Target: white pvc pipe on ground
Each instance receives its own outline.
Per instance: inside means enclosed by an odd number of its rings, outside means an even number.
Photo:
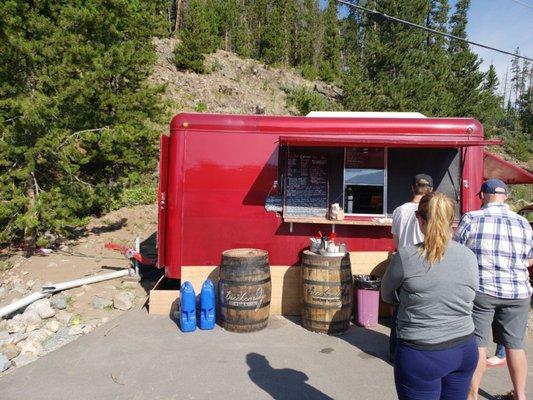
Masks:
[[[30,295],[16,301],[0,309],[0,318],[10,314],[17,310],[49,295],[41,292],[35,292]]]
[[[19,309],[28,305],[53,293],[72,288],[84,285],[135,274],[131,268],[128,268],[103,274],[91,276],[43,287],[41,292],[35,292],[0,309],[0,318],[10,314]]]

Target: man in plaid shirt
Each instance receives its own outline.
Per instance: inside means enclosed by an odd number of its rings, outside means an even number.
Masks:
[[[525,390],[527,375],[527,362],[523,344],[527,323],[532,288],[529,282],[528,266],[533,263],[532,230],[526,219],[511,211],[505,203],[508,191],[506,186],[500,179],[490,179],[483,183],[479,195],[483,205],[481,210],[470,212],[464,215],[456,232],[454,239],[470,248],[477,255],[480,279],[479,290],[474,301],[473,317],[475,326],[475,333],[479,350],[479,362],[473,377],[469,396],[469,400],[477,400],[480,383],[484,372],[488,337],[492,325],[493,341],[506,347],[509,371],[514,388],[514,395],[516,400],[526,399]]]

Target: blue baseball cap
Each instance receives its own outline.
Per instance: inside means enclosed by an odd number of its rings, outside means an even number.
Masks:
[[[508,194],[508,190],[506,185],[504,182],[499,179],[493,178],[495,179],[490,179],[484,182],[482,185],[479,193],[496,194]]]

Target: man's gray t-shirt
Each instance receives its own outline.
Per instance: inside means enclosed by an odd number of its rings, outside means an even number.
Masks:
[[[431,266],[420,252],[420,246],[408,246],[399,250],[392,260],[382,281],[381,294],[384,301],[391,304],[395,302],[396,292],[399,288],[399,297],[400,301],[397,322],[397,332],[398,338],[421,344],[435,345],[469,335],[474,331],[472,316],[473,302],[479,282],[477,260],[473,252],[466,247],[451,240],[441,261]]]

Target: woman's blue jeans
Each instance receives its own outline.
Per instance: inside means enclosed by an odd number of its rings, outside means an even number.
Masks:
[[[449,349],[441,350],[417,350],[399,340],[396,349],[394,371],[397,394],[400,400],[465,400],[469,390],[470,382],[478,361],[478,349],[474,337]]]

